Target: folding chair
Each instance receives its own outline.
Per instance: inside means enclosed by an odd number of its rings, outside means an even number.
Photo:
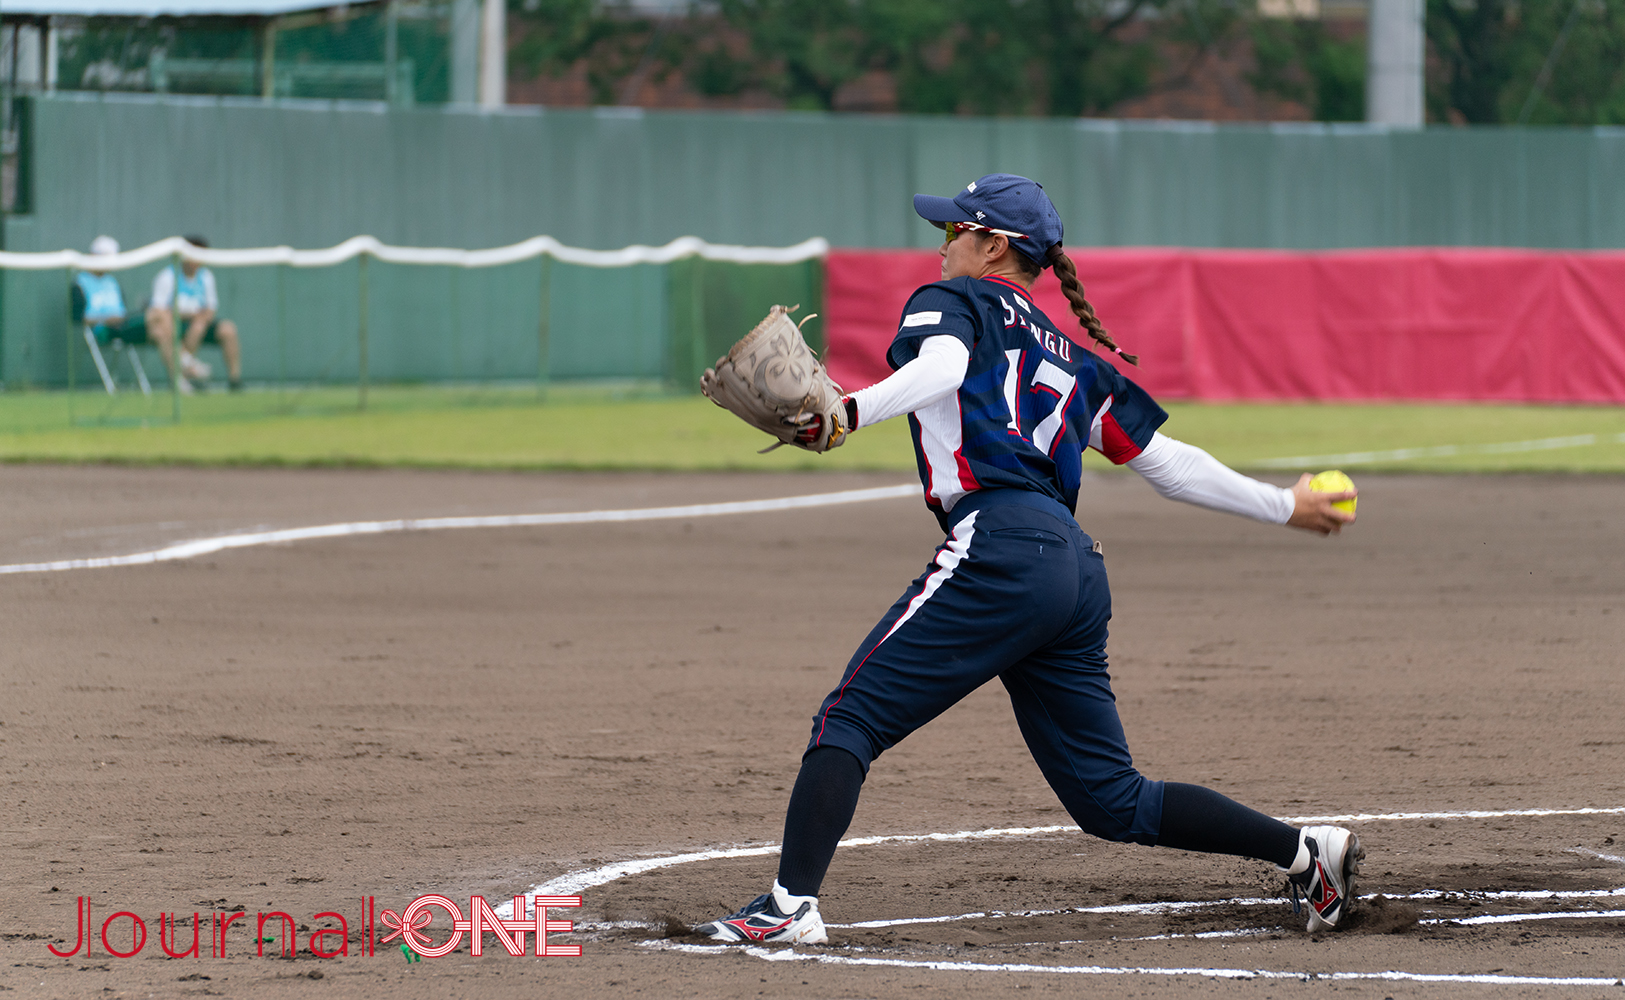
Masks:
[[[95,335],[92,325],[84,319],[86,311],[83,292],[75,283],[70,291],[73,319],[81,325],[82,333],[106,392],[111,396],[117,394],[117,384],[112,369],[108,364]],[[109,339],[109,346],[115,354],[115,363],[119,356],[126,358],[144,395],[151,397],[151,386],[134,344],[127,343],[115,335]]]
[[[105,360],[90,323],[82,326],[84,337],[105,389],[109,395],[116,395],[117,385],[110,368]],[[109,345],[115,355],[127,358],[143,394],[151,397],[151,386],[140,360],[135,345],[126,344],[122,339],[115,337],[110,339]]]

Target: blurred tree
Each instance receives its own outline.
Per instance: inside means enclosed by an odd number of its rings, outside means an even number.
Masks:
[[[559,76],[584,63],[595,103],[615,102],[625,80],[680,72],[693,91],[710,98],[762,93],[797,109],[832,110],[844,88],[868,74],[883,74],[895,88],[896,107],[901,112],[1059,115],[1101,114],[1128,100],[1189,83],[1205,57],[1250,41],[1260,54],[1253,86],[1308,105],[1325,121],[1363,118],[1364,60],[1362,43],[1338,39],[1319,22],[1261,21],[1251,15],[1251,0],[720,0],[691,6],[683,17],[651,19],[622,0],[508,0],[526,25],[513,57],[521,71]]]
[[[1500,96],[1512,80],[1514,63],[1518,60],[1518,50],[1529,48],[1526,41],[1519,39],[1514,7],[1518,0],[1428,0],[1426,26],[1428,41],[1441,64],[1442,86],[1432,87],[1428,103],[1435,119],[1446,120],[1455,117],[1470,123],[1488,124],[1500,122]],[[1537,5],[1551,0],[1533,0]]]
[[[872,47],[862,28],[861,4],[847,0],[719,0],[718,9],[725,22],[748,37],[749,49],[738,56],[717,45],[706,51],[706,69],[714,87],[719,79],[728,79],[736,89],[759,85],[783,100],[790,109],[832,109],[837,89],[863,73]]]
[[[1165,0],[1147,6],[1142,14],[1155,28],[1139,55],[1145,60],[1141,68],[1149,82],[1141,91],[1151,93],[1176,89],[1190,85],[1210,56],[1217,55],[1221,58],[1234,54],[1238,43],[1246,43],[1245,27],[1250,18],[1251,0]]]
[[[1257,69],[1247,77],[1256,90],[1309,106],[1316,121],[1362,121],[1365,116],[1365,46],[1361,39],[1337,40],[1322,21],[1274,18],[1253,20],[1250,29]]]
[[[697,88],[712,94],[762,85],[794,107],[832,109],[839,88],[870,70],[888,71],[894,77],[899,111],[1051,114],[1069,116],[1101,112],[1120,101],[1149,92],[1156,76],[1156,44],[1160,39],[1204,51],[1237,21],[1234,0],[719,0],[718,9],[723,20],[749,40],[742,53],[728,50],[719,40],[700,41],[688,73]]]
[[[1502,107],[1504,120],[1532,122],[1603,125],[1625,124],[1625,0],[1578,0],[1567,14],[1555,5],[1529,11],[1531,22],[1538,15],[1545,23],[1531,26],[1536,35],[1554,37],[1527,95],[1515,89],[1504,97]]]
[[[1483,124],[1518,122],[1585,125],[1625,123],[1625,0],[1427,0],[1427,35],[1435,60],[1428,97],[1429,110],[1434,119]]]
[[[521,26],[518,39],[509,47],[510,69],[531,75],[563,76],[584,60],[589,89],[594,104],[617,104],[625,82],[649,63],[669,63],[656,48],[663,39],[651,18],[636,14],[626,2],[609,4],[597,0],[509,0],[509,10]],[[667,71],[667,65],[656,65],[657,72]]]
[[[955,109],[984,113],[1020,113],[1071,116],[1100,112],[1118,102],[1149,91],[1155,57],[1149,31],[1127,39],[1130,27],[1147,27],[1140,19],[1173,5],[1165,0],[949,0],[958,24],[949,79],[956,83]]]

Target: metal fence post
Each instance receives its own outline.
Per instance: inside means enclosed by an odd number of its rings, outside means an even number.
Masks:
[[[185,377],[181,370],[181,353],[184,336],[178,312],[178,300],[172,300],[171,345],[169,371],[172,399],[172,422],[177,424],[181,421],[180,379]],[[172,254],[171,264],[176,280],[177,296],[179,279],[182,273],[179,254]]]
[[[277,298],[278,370],[276,409],[280,412],[285,412],[286,354],[286,326],[285,322],[286,304],[286,277],[289,264],[284,263],[277,266]]]
[[[359,384],[358,409],[365,411],[367,404],[369,374],[368,369],[368,254],[364,251],[358,257],[358,286],[359,303],[358,348]]]
[[[75,426],[76,369],[75,332],[72,299],[73,285],[75,277],[72,267],[67,270],[69,281],[69,291],[66,321],[68,372],[68,405],[69,427]]]
[[[705,327],[703,274],[704,258],[697,254],[692,259],[692,330],[691,353],[692,368],[685,389],[691,392],[697,387],[696,379],[709,365]]]
[[[465,353],[463,337],[463,327],[461,286],[464,269],[461,265],[450,265],[450,291],[453,359],[452,371],[457,380],[463,379],[466,374],[464,362]]]
[[[538,342],[538,399],[545,399],[550,381],[550,328],[552,256],[543,252],[540,259]]]

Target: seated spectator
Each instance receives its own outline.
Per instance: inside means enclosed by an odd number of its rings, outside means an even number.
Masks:
[[[114,276],[103,270],[96,270],[93,266],[76,274],[73,289],[73,311],[89,328],[99,344],[106,345],[116,339],[132,346],[150,343],[157,347],[173,379],[177,378],[172,357],[170,332],[168,328],[159,329],[150,325],[151,313],[130,315],[126,308],[120,284]],[[119,244],[113,237],[101,235],[91,242],[90,253],[96,256],[110,256],[119,253]],[[175,384],[184,394],[191,391],[191,384],[182,378]]]
[[[231,391],[239,391],[241,387],[240,343],[235,323],[218,317],[219,301],[213,273],[197,261],[182,255],[179,276],[173,265],[165,268],[155,277],[147,318],[148,325],[156,331],[161,330],[166,343],[173,335],[178,325],[182,330],[180,365],[184,378],[202,381],[208,378],[211,369],[195,356],[203,343],[214,343],[220,347],[228,369],[228,383]],[[196,234],[184,237],[188,243],[198,247],[210,246],[205,238]]]

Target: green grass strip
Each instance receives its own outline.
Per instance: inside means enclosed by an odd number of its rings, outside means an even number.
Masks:
[[[358,413],[355,390],[312,390],[279,405],[271,392],[183,400],[183,422],[170,422],[168,397],[154,397],[144,414],[138,397],[118,401],[125,408],[109,413],[93,409],[95,397],[75,401],[76,426],[68,426],[62,394],[39,394],[41,411],[6,410],[17,398],[0,398],[0,460],[19,461],[322,466],[335,465],[557,470],[913,470],[906,423],[897,421],[852,438],[847,445],[823,456],[785,447],[765,456],[754,452],[774,442],[701,397],[661,395],[643,387],[552,390],[544,403],[534,390],[387,388],[370,392],[367,411]]]
[[[700,397],[663,395],[655,386],[557,386],[541,401],[534,387],[381,387],[370,392],[367,411],[358,413],[355,389],[317,389],[195,397],[182,402],[182,422],[170,422],[170,397],[125,394],[113,400],[98,394],[33,393],[0,395],[0,461],[184,464],[396,466],[552,470],[886,470],[912,474],[916,468],[905,420],[860,430],[844,447],[821,457],[790,448],[757,455],[771,441]],[[1483,472],[1488,471],[1625,472],[1625,407],[1477,405],[1217,404],[1174,403],[1164,432],[1200,446],[1239,469],[1284,458],[1455,446],[1459,453],[1340,462],[1350,470]],[[1594,442],[1583,446],[1485,452],[1482,446],[1592,434]],[[1090,468],[1110,468],[1100,456],[1090,455]]]
[[[1294,464],[1299,471],[1313,471],[1333,465],[1375,471],[1458,472],[1625,472],[1625,407],[1458,404],[1183,404],[1171,405],[1165,433],[1200,446],[1237,468],[1286,470],[1271,461],[1297,456],[1326,457],[1355,453],[1455,447],[1459,454],[1312,461]],[[1587,446],[1496,451],[1482,450],[1492,446],[1591,435],[1594,442]]]

